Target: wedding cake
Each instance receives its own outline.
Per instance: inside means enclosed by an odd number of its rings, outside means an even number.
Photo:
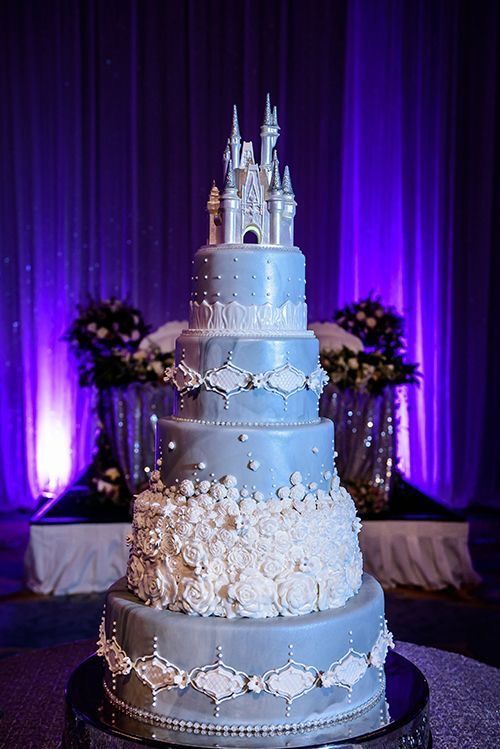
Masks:
[[[327,378],[319,363],[318,339],[307,328],[304,256],[294,244],[293,230],[296,207],[288,166],[281,175],[276,148],[279,131],[277,113],[267,97],[261,132],[260,165],[256,160],[251,142],[241,142],[236,107],[224,159],[223,191],[213,185],[208,199],[209,242],[198,250],[193,260],[189,326],[177,340],[175,365],[165,375],[176,391],[175,415],[160,420],[157,429],[157,466],[151,476],[150,488],[135,499],[127,577],[109,589],[97,652],[105,658],[104,689],[111,704],[133,718],[177,731],[219,736],[260,737],[343,724],[384,709],[384,659],[392,641],[385,622],[383,592],[375,579],[363,574],[358,538],[360,526],[351,497],[340,485],[334,464],[333,422],[318,417],[319,398]]]

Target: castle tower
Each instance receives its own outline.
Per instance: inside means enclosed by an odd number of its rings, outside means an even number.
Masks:
[[[296,210],[296,204],[291,180],[289,167],[285,166],[282,183],[283,197],[283,208],[281,234],[282,241],[286,244],[293,246],[294,240],[294,221]]]
[[[272,169],[267,201],[269,207],[270,217],[270,244],[277,245],[282,244],[281,239],[281,216],[284,208],[283,193],[279,170],[279,162],[277,156],[277,151],[275,150],[273,156]]]
[[[271,108],[270,95],[267,93],[264,115],[264,119],[260,129],[261,145],[261,157],[260,161],[262,166],[270,166],[272,162],[272,155],[278,139],[280,130],[277,119],[277,109],[275,105],[274,112]]]
[[[223,191],[220,202],[222,233],[222,243],[231,244],[240,241],[240,209],[241,201],[237,190],[232,160],[230,159],[228,164]]]
[[[216,244],[220,239],[220,194],[214,179],[209,195],[209,198],[207,202],[207,210],[209,214],[209,227],[208,244]]]

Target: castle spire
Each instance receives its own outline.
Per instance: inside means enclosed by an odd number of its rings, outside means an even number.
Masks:
[[[228,162],[227,173],[226,171],[224,186],[223,190],[223,194],[228,191],[232,191],[236,189],[236,185],[234,172],[232,159],[230,158]]]
[[[233,105],[232,125],[231,132],[231,138],[234,137],[240,139],[240,132],[238,119],[237,106]]]
[[[277,155],[277,151],[275,148],[273,156],[271,179],[269,187],[269,192],[274,193],[281,192],[282,188],[280,175],[279,168],[279,163]]]
[[[274,104],[272,118],[272,122],[273,126],[278,127],[279,127],[278,122],[277,110],[277,106],[275,105]]]
[[[267,93],[266,98],[263,125],[269,125],[267,126],[273,125],[273,119],[271,107],[270,95],[271,94]]]
[[[290,171],[288,165],[284,169],[283,179],[282,184],[283,194],[294,198],[294,194],[290,176]]]
[[[239,168],[241,138],[238,119],[237,109],[236,105],[233,105],[232,123],[230,136],[228,140],[228,144],[230,147],[232,163],[234,168]]]

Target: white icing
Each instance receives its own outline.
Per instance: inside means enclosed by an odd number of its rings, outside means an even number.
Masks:
[[[187,479],[171,487],[165,487],[154,473],[151,488],[136,497],[128,572],[128,584],[137,596],[151,606],[204,616],[265,618],[279,615],[294,616],[341,606],[358,591],[361,584],[362,560],[357,537],[360,527],[352,500],[335,477],[329,493],[320,489],[307,494],[299,472],[293,472],[290,486],[278,488],[275,498],[267,498],[256,489],[250,498],[247,490],[239,491],[235,476],[226,475],[219,481],[194,483]]]
[[[242,331],[269,331],[273,332],[286,331],[305,331],[307,327],[307,306],[305,302],[294,303],[289,300],[278,308],[269,303],[258,305],[243,305],[239,302],[233,301],[225,304],[220,302],[210,303],[205,299],[201,303],[196,301],[190,301],[190,321],[189,326],[191,330],[222,330],[240,333]]]

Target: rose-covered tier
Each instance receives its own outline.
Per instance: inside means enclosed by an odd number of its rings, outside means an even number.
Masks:
[[[221,194],[214,183],[208,200],[209,238],[194,257],[189,327],[177,340],[175,365],[165,373],[176,393],[174,416],[160,420],[157,430],[157,462],[149,489],[135,499],[126,592],[120,584],[109,592],[99,648],[107,663],[105,683],[110,701],[133,716],[175,728],[213,733],[252,735],[346,722],[383,704],[383,661],[391,639],[384,620],[382,590],[372,578],[362,578],[362,560],[358,542],[360,526],[352,500],[340,483],[334,465],[333,423],[318,416],[319,397],[327,378],[320,365],[318,340],[306,329],[305,258],[292,241],[296,205],[287,166],[281,176],[276,150],[279,127],[268,96],[261,133],[261,165],[255,162],[252,143],[241,143],[236,112],[224,157],[224,186]]]

